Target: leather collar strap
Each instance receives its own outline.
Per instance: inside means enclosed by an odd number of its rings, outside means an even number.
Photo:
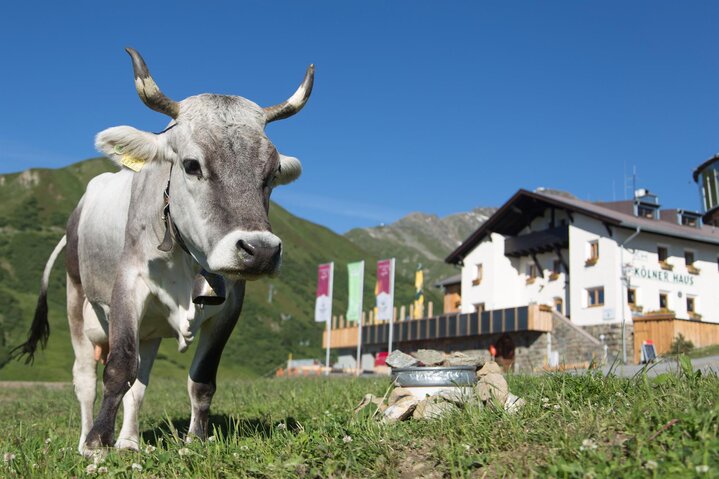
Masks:
[[[163,204],[164,202],[162,218],[165,225],[165,232],[163,240],[157,247],[160,250],[164,252],[168,252],[172,250],[175,242],[189,255],[195,259],[188,249],[177,227],[171,217],[170,208],[170,182],[173,165],[171,165],[167,185],[163,194]]]

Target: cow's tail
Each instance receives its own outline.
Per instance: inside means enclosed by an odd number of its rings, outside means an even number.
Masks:
[[[67,239],[64,235],[51,254],[45,266],[42,278],[40,291],[33,321],[29,331],[28,338],[26,342],[15,348],[10,352],[10,357],[19,360],[25,356],[25,364],[31,364],[34,360],[34,356],[38,343],[41,343],[42,348],[45,349],[50,332],[50,327],[48,319],[48,311],[47,294],[50,274],[53,266],[57,258],[67,243]]]

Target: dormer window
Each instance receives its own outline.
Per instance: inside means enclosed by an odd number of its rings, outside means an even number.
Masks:
[[[656,215],[656,208],[649,207],[641,205],[637,205],[637,216],[642,217],[649,219],[655,219]]]
[[[690,227],[699,228],[702,226],[702,219],[699,213],[689,211],[679,210],[678,217],[679,215],[679,224]]]
[[[640,189],[635,192],[634,207],[634,212],[636,216],[651,219],[659,219],[659,209],[660,207],[658,197],[645,189]]]

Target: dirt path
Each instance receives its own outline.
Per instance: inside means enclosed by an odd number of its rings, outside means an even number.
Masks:
[[[60,389],[72,386],[71,382],[47,382],[25,381],[0,381],[0,389],[27,388],[40,387],[44,387],[50,389]]]

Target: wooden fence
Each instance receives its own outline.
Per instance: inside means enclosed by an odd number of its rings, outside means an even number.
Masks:
[[[641,346],[643,342],[649,340],[653,341],[657,355],[661,355],[668,352],[674,339],[680,334],[686,339],[691,341],[696,348],[719,344],[719,323],[714,323],[691,320],[678,319],[672,314],[657,314],[652,316],[634,317],[634,357],[635,363],[639,363],[641,356]]]

